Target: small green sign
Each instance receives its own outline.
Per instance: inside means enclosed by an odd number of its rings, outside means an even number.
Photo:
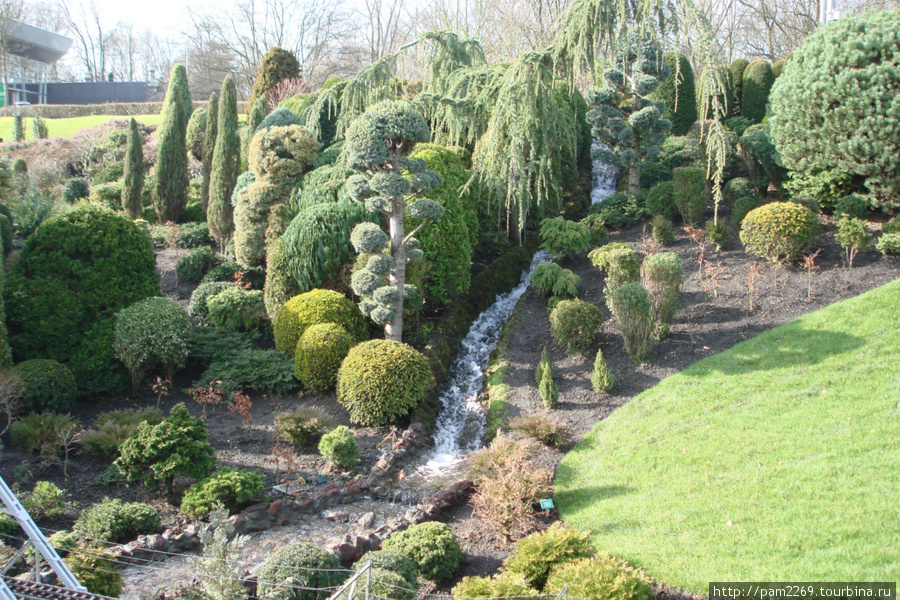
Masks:
[[[543,510],[547,510],[555,508],[554,503],[552,499],[542,499],[540,502],[540,508]]]

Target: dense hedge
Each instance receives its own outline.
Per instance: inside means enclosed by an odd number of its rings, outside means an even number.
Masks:
[[[111,351],[112,326],[104,324],[116,311],[141,299],[160,294],[158,277],[155,271],[155,259],[148,236],[136,225],[124,216],[93,206],[84,206],[62,216],[45,221],[28,240],[7,281],[5,295],[11,347],[18,360],[33,358],[50,358],[69,365],[82,393],[113,391],[125,383]]]
[[[662,81],[654,93],[653,98],[664,102],[666,106],[662,118],[667,119],[672,123],[670,134],[676,136],[685,135],[696,121],[698,116],[694,73],[689,59],[683,54],[676,52],[667,52],[663,54],[664,61],[669,68],[669,77]]]
[[[419,405],[433,385],[433,380],[427,359],[420,353],[406,344],[387,340],[372,340],[353,347],[343,362],[337,376],[337,399],[349,412],[351,422],[367,425],[392,425]]]
[[[321,323],[335,323],[343,326],[357,341],[367,339],[367,326],[357,306],[350,300],[338,292],[327,290],[313,290],[294,297],[281,307],[273,321],[276,349],[293,357],[299,339],[310,325]]]

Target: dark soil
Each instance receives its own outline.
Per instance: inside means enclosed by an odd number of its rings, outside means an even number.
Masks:
[[[504,379],[510,387],[510,416],[543,410],[533,375],[543,347],[548,347],[561,399],[549,416],[570,426],[576,441],[601,420],[642,391],[699,360],[809,312],[882,285],[900,276],[900,259],[883,257],[871,250],[858,256],[852,270],[842,267],[842,251],[834,239],[834,223],[825,223],[824,232],[816,242],[821,251],[815,262],[820,269],[809,274],[797,266],[773,268],[743,253],[736,231],[731,229],[732,249],[722,252],[707,251],[703,270],[699,270],[697,248],[682,232],[667,250],[676,251],[684,263],[685,279],[682,302],[668,338],[655,345],[643,365],[630,362],[603,298],[603,278],[584,256],[563,264],[581,277],[583,299],[600,307],[605,317],[599,344],[618,384],[614,393],[597,395],[591,390],[590,375],[597,344],[583,355],[569,356],[550,342],[547,299],[529,290],[519,303],[508,331],[501,360],[509,366]],[[281,481],[287,468],[284,460],[276,461],[272,448],[279,443],[274,426],[274,416],[287,409],[315,406],[327,412],[337,424],[350,424],[346,413],[333,397],[299,394],[282,397],[261,394],[252,396],[252,428],[242,424],[239,416],[221,407],[207,413],[207,425],[221,465],[262,470],[269,486]],[[6,434],[0,473],[8,482],[27,492],[36,480],[50,480],[66,490],[72,505],[65,519],[38,524],[53,529],[68,528],[79,511],[106,496],[150,502],[162,510],[165,522],[174,522],[178,510],[158,491],[136,484],[102,484],[107,463],[85,452],[76,452],[70,457],[67,478],[58,465],[43,466],[39,460],[12,447]],[[460,575],[485,575],[495,572],[513,545],[476,516],[469,505],[446,512],[444,518],[459,537],[467,558]],[[353,473],[329,473],[314,448],[296,451],[291,469],[295,473],[326,474],[331,481],[366,472],[379,457],[378,445],[391,433],[387,428],[356,428],[364,460]],[[74,412],[88,426],[99,412],[119,408],[157,405],[158,398],[148,389],[138,396],[82,401]],[[180,251],[167,249],[156,252],[164,293],[186,308],[194,285],[175,281],[174,266]],[[175,382],[177,390],[160,400],[163,410],[184,401],[194,415],[202,412],[186,392],[195,374],[184,374]],[[555,470],[566,449],[547,449],[536,458],[538,466]],[[632,241],[640,251],[644,230],[636,227],[611,235],[611,241]],[[759,268],[751,311],[747,275],[754,265]],[[555,511],[540,514],[540,529],[559,518]],[[179,496],[190,482],[178,479],[176,492]],[[678,595],[662,589],[659,595]]]

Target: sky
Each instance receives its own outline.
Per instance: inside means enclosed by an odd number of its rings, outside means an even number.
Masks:
[[[189,21],[188,8],[198,12],[211,4],[209,0],[94,0],[109,24],[121,21],[133,21],[137,30],[150,29],[159,35],[174,35],[185,29]],[[220,4],[223,0],[215,3]]]

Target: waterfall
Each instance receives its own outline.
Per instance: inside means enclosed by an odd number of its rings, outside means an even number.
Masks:
[[[592,145],[592,182],[591,203],[594,204],[600,203],[609,197],[616,193],[619,173],[619,168],[604,161],[598,154],[602,154],[600,150],[611,151],[610,147],[600,141],[595,139]]]

